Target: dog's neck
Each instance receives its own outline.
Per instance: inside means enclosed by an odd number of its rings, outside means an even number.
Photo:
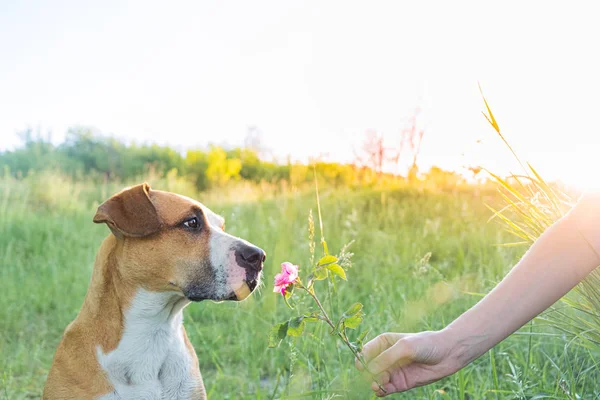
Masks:
[[[186,346],[182,321],[182,309],[191,302],[180,294],[173,292],[155,292],[123,282],[119,274],[119,261],[120,243],[110,236],[104,242],[98,255],[89,289],[84,304],[86,318],[93,319],[97,328],[95,353],[101,367],[104,371],[114,391],[103,398],[109,399],[134,398],[136,393],[147,393],[158,398],[169,398],[169,393],[180,393],[185,399],[202,385],[199,376],[189,372],[194,368],[194,356]]]
[[[125,327],[134,326],[138,328],[145,327],[152,332],[160,329],[169,330],[175,333],[182,323],[182,309],[191,302],[184,297],[170,292],[151,292],[141,288],[137,290],[129,307],[125,312]]]
[[[110,352],[104,351],[99,344],[96,349],[97,360],[113,388],[112,392],[101,398],[105,400],[147,398],[166,399],[192,398],[192,394],[198,389],[200,381],[191,373],[195,367],[193,355],[186,346],[182,321],[182,309],[189,302],[185,298],[166,293],[160,293],[139,289],[136,293],[129,308],[125,311],[123,332],[116,348]],[[145,394],[140,398],[140,392]]]
[[[87,318],[102,322],[102,331],[98,332],[98,343],[102,348],[104,352],[109,352],[116,348],[121,340],[127,326],[144,326],[150,331],[170,328],[174,333],[182,324],[182,310],[191,302],[176,292],[152,292],[144,289],[130,282],[124,282],[119,271],[119,262],[122,244],[111,234],[103,243],[98,253],[95,263],[91,281],[82,309]]]

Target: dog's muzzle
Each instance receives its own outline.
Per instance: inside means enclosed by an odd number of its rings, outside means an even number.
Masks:
[[[261,249],[255,246],[251,245],[243,244],[238,247],[235,252],[236,261],[239,266],[243,268],[248,272],[258,274],[262,270],[264,262],[266,258],[266,253]]]
[[[266,253],[261,249],[255,246],[247,244],[242,244],[235,251],[236,263],[246,271],[246,277],[245,281],[250,293],[253,292],[257,286],[259,281],[261,272],[263,268],[263,264],[266,258]],[[236,293],[237,297],[242,299],[246,297],[249,293]]]

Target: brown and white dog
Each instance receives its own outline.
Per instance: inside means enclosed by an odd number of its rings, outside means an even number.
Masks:
[[[99,206],[93,222],[107,224],[112,232],[103,242],[96,258],[92,277],[82,308],[74,321],[66,329],[53,361],[42,397],[47,400],[62,399],[202,399],[206,397],[196,355],[182,324],[182,311],[191,301],[214,300],[244,300],[258,285],[265,255],[263,250],[243,240],[224,233],[224,219],[198,202],[176,194],[151,189],[146,183],[121,191]]]

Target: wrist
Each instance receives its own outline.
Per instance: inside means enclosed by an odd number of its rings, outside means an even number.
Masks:
[[[489,350],[489,336],[485,332],[479,333],[474,333],[467,329],[458,329],[451,325],[439,331],[441,339],[447,344],[448,358],[456,371],[466,366]]]

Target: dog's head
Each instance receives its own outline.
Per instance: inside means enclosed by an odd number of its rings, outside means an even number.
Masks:
[[[147,183],[121,191],[100,205],[93,222],[107,224],[119,242],[116,251],[116,261],[122,280],[155,291],[178,291],[190,300],[243,300],[255,289],[259,282],[264,260],[266,256],[264,251],[244,240],[225,233],[224,220],[200,203],[189,198],[172,193],[150,189]]]

